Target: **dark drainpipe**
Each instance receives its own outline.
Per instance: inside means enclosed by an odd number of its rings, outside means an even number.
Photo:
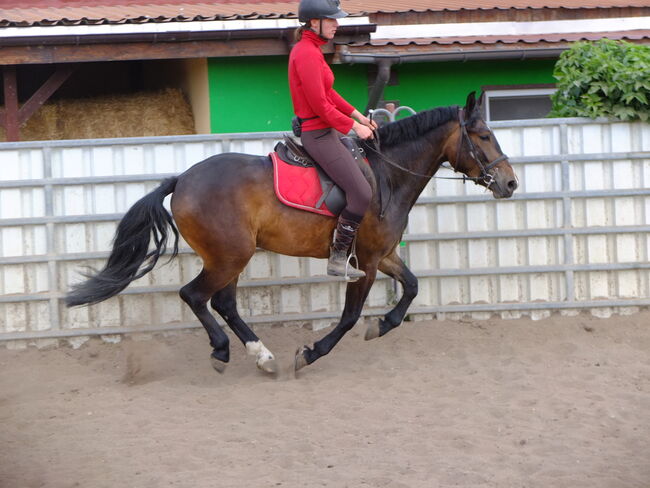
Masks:
[[[389,58],[378,59],[377,64],[378,70],[376,78],[370,93],[367,105],[364,112],[367,115],[371,109],[377,108],[377,105],[383,94],[385,87],[390,79],[391,67],[395,61]]]

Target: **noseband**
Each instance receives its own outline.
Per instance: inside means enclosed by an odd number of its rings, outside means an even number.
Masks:
[[[462,147],[464,141],[467,141],[467,145],[469,149],[469,153],[472,158],[479,167],[481,171],[480,177],[465,177],[464,179],[472,180],[476,183],[484,183],[488,190],[494,181],[494,175],[488,172],[492,169],[500,162],[507,159],[507,155],[503,154],[487,164],[483,164],[480,158],[477,156],[478,152],[469,135],[467,127],[468,122],[465,116],[464,108],[459,108],[458,115],[459,122],[461,133],[461,137],[459,138],[456,156],[456,164],[459,160]],[[485,157],[485,153],[482,150],[481,152]]]

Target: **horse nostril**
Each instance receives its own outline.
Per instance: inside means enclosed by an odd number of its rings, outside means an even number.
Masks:
[[[518,186],[517,181],[513,179],[513,180],[508,181],[507,186],[507,187],[509,190],[514,192],[514,191]]]

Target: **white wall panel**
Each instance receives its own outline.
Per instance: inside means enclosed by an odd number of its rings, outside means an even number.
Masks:
[[[411,315],[470,313],[482,318],[490,309],[505,316],[540,315],[539,303],[548,303],[548,310],[593,308],[597,299],[609,308],[650,305],[648,271],[650,211],[650,155],[650,128],[647,124],[561,119],[494,123],[494,131],[504,152],[510,156],[521,183],[514,200],[496,201],[479,186],[455,180],[432,179],[412,211],[400,254],[419,279],[419,294],[410,310]],[[179,173],[215,153],[236,152],[264,155],[272,151],[279,134],[234,135],[0,144],[0,152],[6,168],[0,178],[0,339],[37,338],[93,331],[151,330],[158,326],[186,326],[199,324],[187,306],[178,298],[178,289],[201,272],[201,261],[181,242],[181,254],[169,265],[164,257],[153,272],[132,284],[123,294],[92,307],[67,309],[61,300],[70,285],[82,279],[79,273],[87,266],[102,268],[120,215],[158,184],[163,175]],[[345,284],[326,278],[326,260],[280,256],[258,250],[241,277],[238,298],[240,314],[265,322],[288,320],[322,327],[334,321],[344,305]],[[403,290],[381,274],[366,303],[367,313],[378,313],[393,306]],[[11,181],[33,180],[17,188]],[[452,176],[452,171],[441,170],[439,175]]]
[[[295,257],[279,255],[275,256],[276,261],[276,265],[278,272],[279,276],[284,277],[301,277],[301,259]]]

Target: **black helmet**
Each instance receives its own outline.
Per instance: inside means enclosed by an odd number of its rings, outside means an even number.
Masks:
[[[320,19],[325,18],[336,19],[348,16],[348,14],[340,8],[340,0],[300,0],[298,12],[299,21],[304,23],[312,19]]]

